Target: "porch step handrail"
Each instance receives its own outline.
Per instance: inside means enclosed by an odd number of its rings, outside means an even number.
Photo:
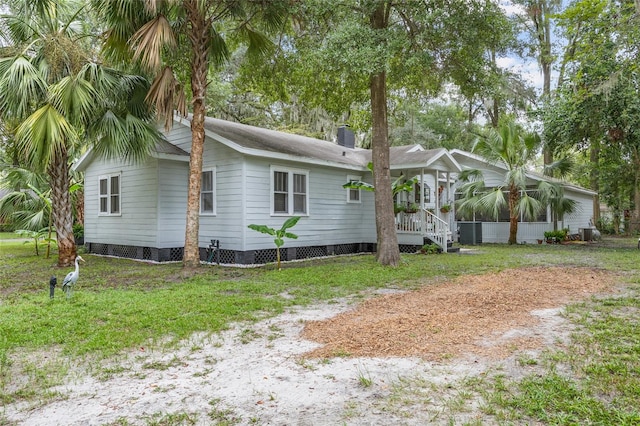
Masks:
[[[439,218],[437,215],[426,209],[423,208],[416,212],[399,212],[396,216],[396,231],[402,233],[417,233],[427,237],[432,241],[442,248],[443,252],[447,252],[447,247],[449,231],[449,226],[447,222]]]
[[[423,208],[424,218],[425,216],[426,235],[434,242],[442,248],[443,252],[447,253],[447,248],[449,228],[448,223],[429,210]]]

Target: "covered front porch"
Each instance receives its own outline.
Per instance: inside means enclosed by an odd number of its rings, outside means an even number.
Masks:
[[[426,150],[419,145],[414,146],[391,147],[392,180],[403,176],[406,180],[415,179],[412,191],[401,191],[394,195],[394,203],[396,215],[396,229],[399,243],[404,244],[421,246],[427,242],[435,243],[446,253],[449,243],[453,240],[451,231],[454,225],[454,193],[453,186],[455,182],[453,176],[460,172],[461,168],[454,158],[444,149]]]
[[[400,212],[396,214],[396,227],[399,244],[408,244],[423,245],[428,240],[438,245],[444,253],[448,251],[448,245],[452,240],[452,234],[448,223],[429,210],[424,208],[414,213]]]

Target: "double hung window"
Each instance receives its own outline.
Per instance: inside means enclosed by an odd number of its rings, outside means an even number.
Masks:
[[[120,179],[121,177],[119,173],[114,175],[104,176],[99,177],[99,215],[121,215],[120,204]]]
[[[271,210],[273,215],[304,215],[308,214],[308,171],[273,167],[271,169],[271,200],[272,206]]]
[[[207,214],[212,215],[216,213],[215,191],[216,183],[216,178],[215,168],[207,170],[203,170],[202,175],[200,202],[200,210],[201,214]]]
[[[347,188],[347,203],[361,203],[361,190],[358,188]],[[352,183],[361,181],[361,176],[352,176],[347,176],[348,183]]]

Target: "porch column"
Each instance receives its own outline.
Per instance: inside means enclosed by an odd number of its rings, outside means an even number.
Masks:
[[[421,231],[424,236],[426,229],[426,222],[425,211],[424,198],[425,200],[424,193],[425,190],[424,185],[424,172],[425,174],[424,168],[421,168],[420,177],[420,215]]]
[[[436,169],[435,172],[435,187],[436,185],[434,197],[435,195],[435,209],[436,215],[440,216],[439,215],[438,213],[439,211],[441,206],[440,199],[441,194],[440,192],[440,188],[439,177],[440,171]]]
[[[424,169],[421,169],[420,176],[420,201],[419,206],[420,204],[421,209],[424,209],[424,183]]]
[[[451,207],[450,211],[452,211],[452,205],[451,190],[450,173],[448,170],[445,174],[446,178],[446,201],[450,206]]]

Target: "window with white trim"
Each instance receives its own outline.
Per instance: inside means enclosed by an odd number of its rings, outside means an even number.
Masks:
[[[121,215],[120,206],[120,174],[114,174],[116,175],[100,176],[99,179],[99,215]]]
[[[206,215],[214,215],[216,212],[216,172],[215,168],[202,171],[201,180],[200,207],[200,213]]]
[[[426,204],[431,202],[431,192],[430,188],[426,182],[423,182],[424,192],[424,194],[423,203]],[[414,186],[414,202],[420,205],[420,183],[416,182]]]
[[[271,167],[271,210],[273,215],[295,215],[297,214],[308,215],[308,171],[275,167]]]
[[[357,188],[347,188],[347,203],[361,203],[361,189]],[[348,183],[352,183],[361,181],[361,176],[356,176],[348,175],[347,178]]]

